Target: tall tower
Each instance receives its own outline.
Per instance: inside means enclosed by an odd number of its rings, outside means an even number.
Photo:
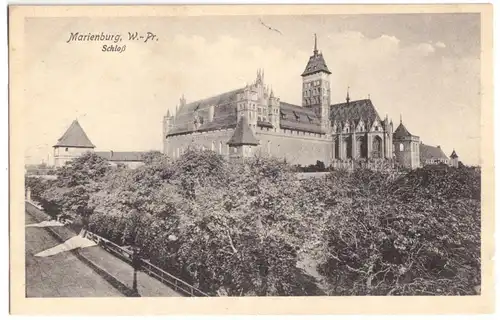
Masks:
[[[301,76],[303,80],[302,99],[302,107],[312,108],[321,120],[321,126],[324,131],[328,130],[329,122],[329,113],[331,96],[330,87],[330,72],[322,55],[317,48],[317,38],[315,33],[314,38],[314,47],[313,54],[310,58],[304,71]]]

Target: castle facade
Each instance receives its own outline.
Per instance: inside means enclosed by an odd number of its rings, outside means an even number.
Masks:
[[[395,162],[404,167],[412,169],[420,166],[420,140],[418,136],[410,134],[401,121],[397,129],[393,131],[393,123],[386,117],[382,120],[370,99],[351,101],[348,91],[345,102],[331,104],[331,73],[322,54],[318,50],[315,36],[314,50],[302,74],[302,106],[281,101],[264,81],[264,72],[259,70],[253,83],[244,87],[208,98],[188,103],[183,95],[174,115],[167,112],[163,122],[163,151],[167,156],[178,158],[190,145],[214,151],[228,158],[241,158],[257,155],[281,158],[292,164],[303,165],[315,164],[321,160],[326,166],[341,167],[349,167],[357,160],[386,160]]]

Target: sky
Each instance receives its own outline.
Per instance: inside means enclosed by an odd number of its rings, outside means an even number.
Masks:
[[[26,162],[33,163],[52,161],[52,148],[74,119],[78,120],[98,150],[131,151],[162,150],[162,120],[167,110],[174,111],[181,95],[185,95],[187,102],[197,100],[242,87],[255,79],[258,68],[264,69],[265,81],[282,101],[301,105],[302,73],[312,52],[316,32],[319,47],[331,72],[332,103],[344,102],[348,85],[351,100],[365,99],[369,96],[383,119],[386,114],[398,125],[401,117],[407,129],[427,144],[440,146],[448,156],[454,148],[465,164],[480,164],[480,15],[465,14],[424,14],[265,16],[142,17],[78,18],[31,18],[25,20],[25,78],[24,99]],[[120,33],[127,48],[123,53],[101,52],[102,42],[67,42],[71,32],[94,33]],[[128,41],[128,32],[153,32],[159,40],[146,43]],[[260,19],[280,32],[272,31],[261,25]]]

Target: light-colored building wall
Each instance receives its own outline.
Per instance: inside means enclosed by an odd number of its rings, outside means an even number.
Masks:
[[[212,150],[217,153],[226,156],[229,154],[230,148],[227,143],[234,131],[233,129],[228,129],[224,130],[220,130],[205,132],[198,132],[174,136],[170,136],[164,140],[164,154],[172,158],[177,159],[189,146],[197,146],[205,149],[206,150]]]
[[[284,159],[291,164],[309,165],[314,164],[319,160],[323,162],[327,167],[330,163],[333,149],[333,143],[330,136],[304,132],[280,129],[275,132],[273,128],[256,130],[256,137],[261,144],[257,147],[256,153],[265,156],[269,156]]]
[[[264,156],[270,156],[282,159],[286,159],[287,163],[305,165],[316,164],[316,161],[321,161],[328,167],[333,150],[333,145],[330,136],[289,130],[269,128],[256,128],[255,135],[259,141],[259,145],[253,149],[253,154]],[[164,150],[166,155],[173,158],[178,158],[189,146],[196,146],[213,151],[224,156],[234,153],[234,148],[228,147],[227,142],[231,137],[233,133],[233,129],[220,130],[182,135],[172,136],[165,139]]]
[[[87,148],[67,147],[55,147],[54,150],[54,166],[56,167],[60,167],[64,166],[65,163],[74,159],[82,155],[87,152],[92,152],[95,150],[92,148]]]
[[[398,139],[394,139],[394,150],[396,161],[400,164],[406,168],[413,169],[420,167],[420,163],[419,138],[417,137],[411,137],[413,138]]]

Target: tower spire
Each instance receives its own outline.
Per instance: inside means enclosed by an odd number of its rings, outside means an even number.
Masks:
[[[400,114],[400,122],[402,125],[402,114]]]
[[[349,103],[350,101],[349,91],[350,87],[348,85],[347,89],[346,102]]]
[[[318,52],[317,47],[317,36],[315,32],[314,35],[314,53],[316,56]]]

